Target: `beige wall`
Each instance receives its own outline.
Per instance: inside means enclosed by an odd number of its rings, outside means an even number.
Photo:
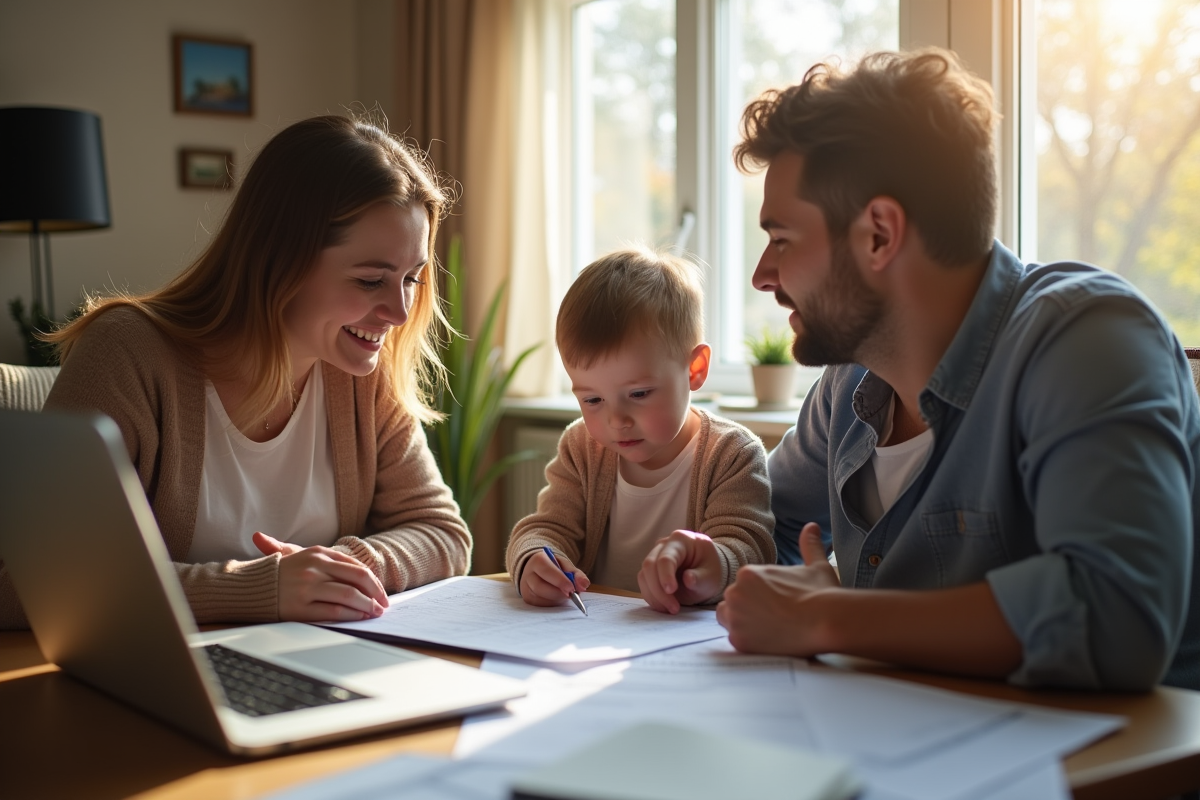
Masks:
[[[137,290],[161,285],[197,254],[223,214],[230,193],[180,188],[177,181],[177,149],[184,145],[234,150],[235,170],[241,173],[249,155],[286,124],[314,114],[339,111],[354,102],[391,107],[390,2],[382,0],[5,0],[0,3],[0,105],[51,105],[91,110],[101,117],[107,165],[113,226],[104,231],[60,234],[52,237],[55,292],[60,314],[86,290],[115,285]],[[250,119],[176,114],[172,111],[171,36],[174,32],[248,41],[254,44],[255,115]],[[12,296],[31,296],[27,236],[0,236],[0,362],[23,362],[23,351],[6,305]]]

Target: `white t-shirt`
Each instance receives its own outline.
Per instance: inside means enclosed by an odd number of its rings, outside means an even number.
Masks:
[[[313,370],[292,416],[280,434],[268,442],[251,442],[232,424],[213,385],[206,380],[206,438],[196,526],[187,560],[192,563],[255,559],[263,555],[252,543],[252,533],[259,530],[278,539],[303,546],[330,545],[336,540],[338,527],[333,459],[320,363]]]
[[[638,592],[637,576],[643,560],[655,543],[675,530],[686,528],[691,473],[699,437],[694,435],[690,442],[670,464],[646,474],[655,484],[647,488],[632,485],[621,476],[619,470],[606,531],[591,578],[591,582]]]
[[[865,519],[872,526],[885,514],[914,481],[924,467],[931,453],[934,442],[932,429],[928,428],[910,440],[891,446],[876,447],[868,463],[862,470],[862,511]],[[894,396],[889,408],[887,424],[879,440],[886,441],[892,432],[895,404]]]

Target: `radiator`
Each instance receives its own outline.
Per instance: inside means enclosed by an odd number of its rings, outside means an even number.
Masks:
[[[537,456],[514,466],[507,476],[507,528],[509,532],[521,518],[535,511],[538,492],[547,484],[544,473],[546,465],[551,461],[557,452],[558,441],[562,432],[561,428],[527,425],[516,428],[513,434],[513,453],[528,450],[536,452]]]

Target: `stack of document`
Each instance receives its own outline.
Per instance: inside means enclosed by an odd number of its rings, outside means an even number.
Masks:
[[[454,756],[532,767],[564,757],[632,723],[658,721],[847,759],[864,785],[863,800],[1063,800],[1070,797],[1059,762],[1066,755],[1122,727],[1123,717],[1067,712],[964,695],[870,675],[813,667],[800,660],[736,654],[725,640],[716,640],[566,674],[556,669],[488,656],[483,669],[528,680],[529,695],[509,704],[509,711],[473,717],[464,724]]]
[[[278,796],[290,800],[373,796],[379,786],[413,797],[464,800],[504,800],[519,786],[530,796],[568,775],[583,780],[588,761],[634,763],[636,753],[651,750],[640,738],[653,731],[662,740],[655,749],[688,743],[701,748],[718,743],[743,760],[756,750],[767,761],[791,758],[827,769],[830,781],[805,782],[810,770],[795,768],[790,795],[769,790],[754,796],[834,798],[857,782],[862,800],[1064,800],[1070,796],[1059,764],[1062,757],[1122,727],[1123,717],[1060,711],[969,696],[865,674],[820,667],[793,658],[740,655],[731,648],[711,609],[688,609],[677,617],[654,613],[640,599],[588,595],[588,618],[571,606],[543,609],[525,605],[509,583],[461,577],[392,597],[389,610],[378,619],[335,626],[344,631],[401,642],[423,642],[486,652],[482,669],[526,680],[530,693],[504,710],[465,721],[452,760],[405,757],[308,785]]]

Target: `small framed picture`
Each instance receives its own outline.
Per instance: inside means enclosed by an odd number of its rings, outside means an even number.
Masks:
[[[228,150],[217,150],[182,148],[179,152],[179,178],[180,186],[185,188],[228,189],[232,187],[233,165],[233,152]]]
[[[197,113],[250,117],[253,113],[253,60],[252,45],[244,42],[226,41],[175,34],[173,38],[174,70],[174,108],[177,113]]]

